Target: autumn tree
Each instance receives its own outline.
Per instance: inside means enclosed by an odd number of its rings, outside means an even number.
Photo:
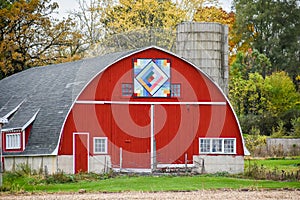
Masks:
[[[176,2],[179,6],[179,7],[186,11],[188,16],[188,20],[194,20],[197,16],[201,10],[205,9],[206,6],[206,8],[209,6],[218,7],[219,5],[219,0],[181,0]]]
[[[1,73],[0,78],[7,76],[31,67],[63,62],[79,58],[75,56],[78,50],[77,40],[82,36],[79,33],[71,31],[71,28],[74,24],[71,19],[60,21],[52,19],[51,15],[58,7],[58,3],[50,3],[50,0],[32,0],[30,1],[21,0],[17,1],[12,1],[4,7],[0,9],[0,69]]]
[[[187,13],[171,0],[164,1],[158,0],[121,0],[116,4],[108,5],[105,10],[104,17],[100,20],[104,26],[105,33],[105,37],[99,46],[103,46],[106,51],[110,50],[112,51],[137,48],[145,46],[154,45],[160,46],[170,50],[174,44],[175,38],[174,32],[176,25],[185,20],[187,15]]]
[[[299,44],[300,40],[299,38],[300,32],[300,12],[299,1],[295,0],[278,1],[276,0],[234,0],[234,3],[236,11],[236,19],[235,28],[236,34],[241,36],[241,43],[250,43],[252,47],[256,49],[261,53],[265,54],[270,60],[274,69],[277,71],[284,70],[295,80],[300,71],[300,48]]]

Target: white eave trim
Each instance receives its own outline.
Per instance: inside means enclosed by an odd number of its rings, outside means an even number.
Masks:
[[[80,100],[76,101],[76,104],[114,104],[129,105],[127,104],[134,105],[226,105],[226,102],[155,102],[147,101],[149,102],[133,101],[99,101]]]
[[[0,130],[3,132],[7,132],[18,131],[23,131],[35,120],[37,115],[39,111],[39,109],[25,124],[21,127],[8,128]]]
[[[20,108],[20,107],[24,102],[26,100],[24,100],[19,104],[12,110],[4,116],[1,118],[7,119]]]
[[[22,127],[22,130],[24,130],[35,120],[38,113],[40,109],[38,109],[38,111],[32,116],[33,117],[26,122],[28,123],[24,123],[26,124]]]
[[[7,118],[0,118],[0,124],[4,124],[8,123],[8,122]]]

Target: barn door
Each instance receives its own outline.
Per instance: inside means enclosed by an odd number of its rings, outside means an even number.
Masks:
[[[169,166],[173,164],[178,166],[192,163],[192,156],[193,152],[192,145],[196,135],[197,125],[199,122],[199,105],[164,105],[162,106],[156,106],[155,111],[154,118],[156,153],[156,163],[158,168],[165,166]],[[163,125],[157,125],[162,122],[163,120]]]
[[[89,172],[88,167],[89,161],[88,163],[89,155],[89,137],[88,133],[74,133],[73,136],[73,159],[74,173],[85,172]]]

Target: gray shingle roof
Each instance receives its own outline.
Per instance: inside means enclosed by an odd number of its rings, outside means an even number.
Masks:
[[[0,118],[6,115],[21,104],[18,110],[13,114],[8,123],[2,129],[8,129],[21,128],[38,112],[35,120],[33,124],[29,139],[24,152],[18,153],[6,153],[6,155],[14,154],[25,155],[43,154],[46,155],[52,154],[58,145],[61,129],[69,111],[74,101],[83,89],[89,82],[94,77],[102,70],[106,67],[109,66],[121,58],[134,52],[135,51],[122,52],[104,55],[99,57],[81,60],[79,61],[41,67],[32,68],[13,75],[4,79],[0,80]]]

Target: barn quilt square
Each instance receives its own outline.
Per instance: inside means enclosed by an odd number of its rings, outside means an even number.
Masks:
[[[137,97],[170,97],[170,61],[167,59],[134,59],[134,95]]]

